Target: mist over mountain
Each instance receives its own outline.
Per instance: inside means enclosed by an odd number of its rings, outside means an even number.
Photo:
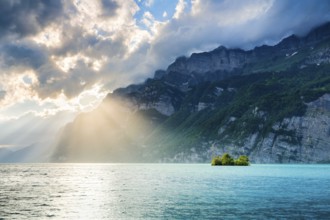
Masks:
[[[108,95],[99,108],[92,112],[79,115],[74,122],[70,123],[63,129],[55,146],[52,161],[107,162],[207,162],[214,155],[227,152],[235,156],[245,154],[249,156],[252,162],[263,163],[317,163],[330,162],[330,22],[313,30],[304,37],[293,36],[283,39],[278,45],[257,47],[252,50],[233,49],[219,47],[209,52],[195,53],[188,57],[179,57],[165,70],[156,70],[153,78],[147,79],[144,83],[121,88]]]

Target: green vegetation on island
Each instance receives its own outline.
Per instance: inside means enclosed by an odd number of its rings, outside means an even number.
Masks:
[[[217,156],[213,158],[212,157],[211,165],[214,166],[222,165],[223,166],[248,166],[249,164],[249,159],[247,156],[243,155],[239,156],[236,160],[233,158],[227,153],[226,153],[221,156]]]

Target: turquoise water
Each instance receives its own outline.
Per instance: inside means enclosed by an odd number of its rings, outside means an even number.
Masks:
[[[213,167],[207,164],[40,164],[1,164],[0,169],[0,219],[43,219],[47,218],[60,219],[244,219],[302,219],[330,219],[330,165],[254,165],[247,167]]]

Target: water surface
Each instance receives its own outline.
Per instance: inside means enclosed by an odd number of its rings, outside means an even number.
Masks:
[[[330,165],[254,165],[247,167],[213,167],[208,164],[0,164],[0,219],[43,219],[47,218],[62,219],[232,219],[251,219],[288,218],[325,219],[330,217]]]

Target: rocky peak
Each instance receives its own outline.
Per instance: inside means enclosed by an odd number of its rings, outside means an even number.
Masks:
[[[244,64],[248,62],[250,58],[249,59],[249,54],[245,51],[238,49],[228,49],[222,46],[210,52],[197,53],[193,53],[189,58],[183,57],[178,58],[176,61],[169,66],[166,72],[176,72],[186,74],[190,74],[194,73],[202,75],[209,72],[222,71],[226,71],[230,72],[238,68],[242,68]]]
[[[308,35],[303,38],[305,42],[308,42],[309,44],[314,43],[330,38],[330,22],[328,22],[312,30]]]
[[[166,71],[162,70],[158,70],[156,71],[155,71],[154,75],[154,79],[159,79],[163,78],[166,74]]]
[[[276,45],[276,49],[282,51],[288,51],[295,50],[301,47],[302,45],[301,37],[300,39],[297,35],[292,35],[284,39],[278,44]]]

